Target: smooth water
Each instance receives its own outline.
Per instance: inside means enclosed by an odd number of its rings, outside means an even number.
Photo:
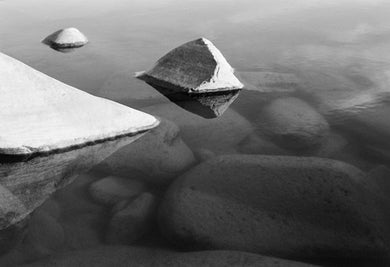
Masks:
[[[19,60],[48,75],[89,93],[116,101],[168,119],[176,123],[184,132],[183,139],[199,160],[206,154],[248,153],[261,154],[264,148],[257,143],[252,144],[246,136],[261,131],[261,122],[258,117],[264,106],[278,98],[289,97],[300,98],[316,109],[326,120],[330,126],[331,137],[338,137],[324,151],[332,150],[332,145],[342,139],[341,143],[347,143],[342,150],[332,154],[316,149],[300,150],[288,149],[268,154],[278,154],[318,156],[323,155],[350,163],[367,172],[378,165],[390,165],[390,122],[388,118],[390,114],[390,52],[390,2],[383,0],[297,1],[245,0],[241,1],[223,0],[156,1],[97,0],[93,1],[0,0],[0,51]],[[201,117],[177,106],[151,86],[133,77],[134,73],[150,68],[156,60],[175,47],[200,37],[206,37],[216,45],[236,71],[237,76],[244,82],[248,90],[243,90],[222,116],[217,119]],[[106,209],[91,203],[81,208],[70,200],[74,194],[87,202],[87,193],[78,189],[99,177],[104,176],[102,168],[94,173],[81,176],[73,186],[75,193],[66,195],[73,189],[65,188],[56,197],[66,215],[62,220],[78,229],[85,244],[75,241],[70,250],[84,249],[101,243],[98,237],[104,229],[104,221],[108,213]],[[48,34],[65,27],[76,27],[88,37],[90,44],[69,53],[60,53],[41,43]],[[23,250],[19,258],[51,253],[36,248],[37,252],[32,249]],[[176,155],[169,159],[179,161],[183,149],[176,144],[170,147]],[[147,172],[153,162],[142,162],[139,172]],[[102,221],[90,219],[91,209],[98,212]],[[261,83],[265,72],[271,72],[270,82]],[[162,194],[165,187],[157,187],[156,194]],[[155,237],[157,244],[165,242]],[[84,234],[95,229],[95,233]],[[263,88],[261,93],[255,88]],[[78,212],[71,211],[73,206]]]

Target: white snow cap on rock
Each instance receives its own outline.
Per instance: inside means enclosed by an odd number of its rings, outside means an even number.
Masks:
[[[0,53],[0,154],[19,155],[27,155],[40,152],[44,152],[84,145],[128,135],[134,135],[142,133],[158,125],[159,121],[155,117],[103,98],[99,98],[65,84],[38,71],[7,55]]]
[[[198,93],[239,89],[243,88],[243,84],[235,77],[234,70],[227,61],[219,50],[215,47],[213,43],[205,38],[200,38],[196,40],[188,42],[174,49],[158,60],[154,67],[150,70],[145,72],[136,74],[137,77],[150,83],[165,87],[178,87],[183,91],[193,93]]]
[[[88,40],[86,36],[77,29],[72,27],[68,28],[67,28],[59,30],[46,37],[43,41],[43,43],[50,45],[56,46],[62,48],[66,48],[79,47],[84,45],[88,43]]]

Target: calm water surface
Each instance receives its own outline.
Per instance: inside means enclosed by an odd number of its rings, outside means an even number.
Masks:
[[[59,1],[37,0],[0,0],[0,51],[13,57],[59,80],[95,95],[111,99],[136,108],[148,110],[147,106],[171,102],[152,87],[134,78],[132,73],[150,68],[157,59],[176,46],[199,37],[206,37],[219,48],[244,82],[256,86],[256,79],[250,78],[264,71],[288,74],[283,82],[284,89],[294,89],[288,94],[305,100],[322,114],[331,126],[332,131],[343,136],[348,140],[350,154],[341,158],[366,171],[380,164],[387,165],[390,161],[390,122],[388,118],[390,114],[390,51],[390,2],[383,0],[306,1],[254,0],[233,1],[227,0],[201,1],[113,0]],[[89,44],[70,53],[60,53],[39,42],[52,32],[64,27],[77,27],[90,39]],[[287,93],[281,91],[264,93],[249,90],[242,92],[229,109],[239,111],[256,129],[256,117],[262,105]],[[234,151],[228,142],[217,147],[216,151]],[[200,118],[194,122],[202,125],[207,119]],[[157,110],[157,115],[164,116],[165,110]],[[311,154],[300,151],[291,154]]]

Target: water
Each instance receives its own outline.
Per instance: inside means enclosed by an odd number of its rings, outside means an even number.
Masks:
[[[5,53],[59,80],[95,95],[107,98],[169,119],[180,126],[182,139],[187,144],[175,143],[169,147],[157,147],[163,151],[170,151],[166,159],[173,166],[185,166],[187,160],[178,159],[187,152],[186,144],[194,152],[198,161],[211,153],[222,154],[231,153],[280,154],[312,156],[325,156],[347,162],[367,172],[380,165],[388,166],[390,159],[389,145],[390,127],[389,116],[390,54],[388,50],[390,42],[390,2],[384,0],[298,1],[243,0],[185,1],[127,1],[123,0],[103,1],[2,0],[0,4],[0,51]],[[173,48],[200,37],[206,37],[218,47],[246,86],[224,114],[216,119],[215,113],[202,116],[179,107],[189,106],[182,102],[177,106],[151,86],[133,77],[133,73],[150,68],[156,60]],[[258,140],[254,142],[253,134],[263,137],[261,111],[277,98],[295,97],[305,101],[322,115],[330,126],[331,138],[328,144],[302,149],[276,149],[271,145],[266,146]],[[68,246],[73,251],[100,244],[89,230],[102,236],[109,212],[104,208],[91,202],[86,191],[71,192],[73,187],[62,190],[55,198],[64,211],[62,221],[85,234],[86,245],[79,240]],[[64,27],[77,27],[90,39],[89,45],[69,53],[60,53],[39,42],[52,32]],[[84,175],[75,182],[80,186],[111,173],[110,169],[101,167],[91,173]],[[153,164],[151,159],[143,162],[131,161],[139,165],[128,168],[142,176]],[[51,254],[46,249],[22,249],[23,257]],[[166,245],[161,237],[151,237],[140,242]],[[347,143],[341,151],[331,154],[332,144]],[[157,185],[153,192],[158,195],[163,193],[165,186]],[[85,207],[78,208],[71,196],[77,196]],[[92,210],[99,214],[99,219],[88,217]],[[156,173],[170,173],[170,168]],[[173,141],[182,142],[180,138],[171,137]],[[286,139],[281,143],[295,141]]]

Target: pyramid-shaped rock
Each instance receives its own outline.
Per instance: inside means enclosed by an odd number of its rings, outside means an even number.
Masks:
[[[150,70],[142,73],[137,77],[149,83],[168,88],[191,93],[198,93],[222,91],[241,89],[244,85],[234,76],[234,70],[226,60],[220,51],[209,41],[209,40],[202,38],[186,43],[174,49],[158,60],[154,67]]]
[[[51,34],[45,38],[42,42],[55,48],[74,48],[83,46],[88,43],[88,40],[86,36],[77,29],[70,27],[72,28],[67,28],[59,30]]]
[[[158,121],[155,117],[108,100],[93,96],[87,93],[67,85],[48,76],[0,52],[0,122],[0,155],[29,155],[37,153],[44,153],[78,147],[106,140],[111,140],[123,136],[137,135],[158,125]]]

